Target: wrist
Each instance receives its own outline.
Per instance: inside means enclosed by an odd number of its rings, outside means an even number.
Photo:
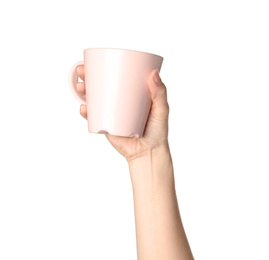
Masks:
[[[155,148],[149,149],[142,154],[141,156],[131,160],[128,163],[132,184],[134,188],[137,185],[141,185],[143,182],[146,186],[151,185],[157,185],[161,184],[161,185],[165,184],[174,185],[174,179],[173,166],[172,159],[168,142],[164,142],[164,143]]]

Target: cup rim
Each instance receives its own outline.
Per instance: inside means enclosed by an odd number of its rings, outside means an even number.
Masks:
[[[153,53],[141,51],[133,50],[129,49],[115,48],[108,48],[103,47],[99,48],[88,48],[83,51],[85,52],[89,50],[95,50],[99,49],[108,50],[112,50],[127,51],[140,53],[152,55],[162,58],[160,59],[163,59],[163,57],[159,55]]]

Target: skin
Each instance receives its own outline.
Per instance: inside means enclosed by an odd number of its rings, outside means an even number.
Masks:
[[[173,164],[168,141],[168,129],[169,107],[167,99],[167,90],[159,75],[158,70],[153,70],[150,74],[147,82],[151,95],[151,108],[143,136],[142,138],[114,136],[107,133],[105,136],[111,144],[128,162],[132,184],[134,199],[137,251],[137,260],[190,260],[194,259],[185,233],[179,210],[176,193],[175,186]],[[77,85],[77,91],[82,94],[85,94],[85,83],[80,81]],[[86,105],[80,105],[80,114],[87,120],[87,109]],[[84,65],[79,65],[77,69],[79,77],[84,80]]]

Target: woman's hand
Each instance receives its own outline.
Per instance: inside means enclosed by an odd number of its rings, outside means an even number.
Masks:
[[[151,108],[147,122],[145,128],[143,137],[139,138],[133,137],[124,137],[107,134],[105,134],[107,138],[114,148],[121,154],[125,157],[128,163],[132,160],[142,156],[148,151],[156,148],[162,145],[168,145],[168,125],[169,107],[167,99],[167,91],[166,87],[161,80],[159,75],[158,70],[153,70],[149,76],[147,83],[151,94],[151,99],[152,103]],[[85,94],[86,90],[84,82],[77,82],[77,89],[79,93]],[[84,81],[84,66],[80,64],[77,68],[78,75]],[[80,109],[80,113],[83,117],[87,119],[87,109],[86,105],[81,105]]]

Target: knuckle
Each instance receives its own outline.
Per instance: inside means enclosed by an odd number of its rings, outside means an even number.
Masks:
[[[168,114],[170,111],[170,107],[167,101],[167,105],[166,103]]]
[[[166,103],[164,108],[165,114],[167,117],[169,115],[170,109],[169,105],[170,104]]]
[[[167,89],[165,86],[161,88],[160,93],[159,95],[165,98],[167,98]]]
[[[167,102],[165,103],[164,103],[159,107],[158,112],[159,116],[167,118],[165,117],[168,117],[170,109],[169,110],[169,106]]]

